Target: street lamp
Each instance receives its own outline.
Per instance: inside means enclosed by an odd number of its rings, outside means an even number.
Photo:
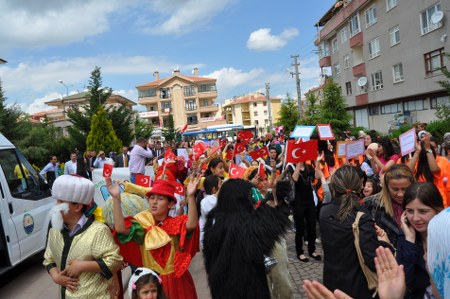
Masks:
[[[67,98],[69,94],[69,90],[67,85],[65,84],[63,80],[59,80],[59,84],[60,82],[66,89],[66,96]],[[64,96],[61,101],[63,106],[63,116],[65,120],[65,113],[66,115],[64,100]]]
[[[59,84],[60,82],[66,89],[66,97],[68,97],[69,92],[68,87],[64,82],[63,80],[59,80]]]

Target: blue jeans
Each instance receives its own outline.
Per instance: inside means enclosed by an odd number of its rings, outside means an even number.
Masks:
[[[136,184],[136,174],[134,173],[130,173],[130,182],[134,184]]]

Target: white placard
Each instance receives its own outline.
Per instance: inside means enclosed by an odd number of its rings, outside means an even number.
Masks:
[[[346,156],[346,144],[349,142],[345,142],[346,141],[342,142],[337,142],[337,146],[336,144],[337,149],[336,153],[337,157],[341,158]]]
[[[184,148],[178,148],[177,151],[177,156],[183,156],[186,162],[187,161],[189,160],[189,156],[187,150]]]
[[[415,128],[413,128],[399,136],[400,147],[401,151],[401,155],[404,156],[410,153],[415,151],[416,133],[416,132]]]
[[[359,140],[347,143],[346,146],[346,158],[347,160],[364,154],[364,148],[365,150],[364,143],[364,139],[361,139]]]
[[[317,124],[317,126],[319,137],[322,140],[331,140],[335,139],[334,135],[329,124]]]
[[[314,126],[303,126],[297,125],[292,132],[290,136],[292,138],[305,138],[309,139],[313,132],[316,127]]]

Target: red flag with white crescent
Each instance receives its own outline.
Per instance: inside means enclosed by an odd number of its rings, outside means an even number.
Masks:
[[[180,194],[178,195],[184,196],[185,194],[185,189],[184,185],[175,181],[176,182],[172,182],[172,183],[175,188],[175,194]]]
[[[199,160],[198,159],[204,152],[207,148],[203,142],[198,142],[193,148],[193,155],[195,160]]]
[[[237,142],[235,145],[234,152],[234,156],[235,156],[245,151],[246,149],[245,144],[246,146],[246,142]]]
[[[246,170],[245,168],[240,167],[235,164],[231,164],[230,166],[229,175],[230,178],[241,178],[243,177]]]
[[[260,177],[260,178],[264,179],[266,176],[265,167],[264,163],[261,163],[260,161],[258,168],[258,174]]]
[[[237,134],[237,139],[244,141],[248,141],[255,136],[253,134],[251,131],[247,130],[242,130],[244,131],[238,131]]]
[[[113,165],[108,163],[105,163],[103,169],[103,177],[107,178],[111,178],[111,177],[113,170]]]
[[[296,163],[304,161],[315,160],[318,155],[318,140],[311,140],[303,142],[296,143],[296,142],[292,140],[287,143],[286,158],[286,163]]]
[[[149,187],[151,182],[151,180],[150,176],[148,176],[140,174],[136,174],[136,184],[140,186],[147,187]]]
[[[259,159],[257,158],[263,157],[269,155],[269,154],[268,150],[266,146],[262,147],[264,148],[257,149],[253,151],[249,152],[249,154],[252,158],[254,160]]]

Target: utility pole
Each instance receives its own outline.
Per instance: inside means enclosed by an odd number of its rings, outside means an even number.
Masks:
[[[270,95],[270,83],[265,83],[266,92],[266,96],[268,108],[269,120],[269,132],[273,131],[272,130],[272,125],[273,127],[272,120],[272,111]]]
[[[294,62],[290,65],[294,66],[294,72],[291,72],[292,77],[296,76],[295,77],[296,82],[297,94],[298,99],[297,101],[298,105],[299,119],[301,121],[303,113],[303,109],[301,99],[301,89],[300,85],[299,68],[300,64],[298,62],[299,55],[291,55],[292,56],[290,57],[294,59]]]

